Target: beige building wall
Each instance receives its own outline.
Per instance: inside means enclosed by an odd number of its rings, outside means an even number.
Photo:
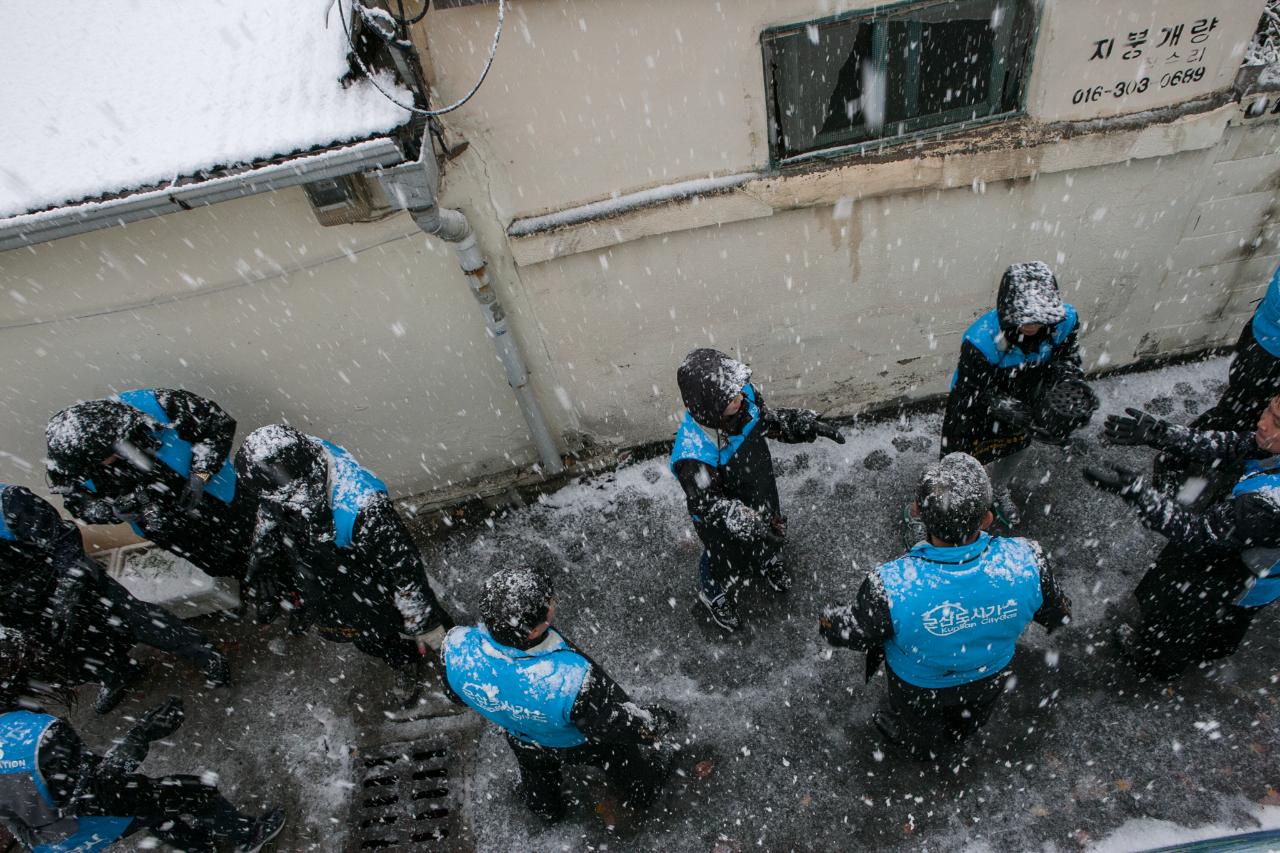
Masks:
[[[625,446],[669,437],[679,405],[673,370],[689,348],[712,344],[749,359],[770,399],[848,413],[882,401],[945,391],[964,328],[991,305],[1000,272],[1015,260],[1048,260],[1086,322],[1081,340],[1089,368],[1233,341],[1280,256],[1274,224],[1280,158],[1275,115],[1249,119],[1225,96],[1264,1],[1152,0],[1110,13],[1091,0],[1046,0],[1025,118],[845,161],[782,170],[770,166],[760,40],[761,29],[873,4],[810,0],[626,3],[621,0],[514,0],[495,66],[476,99],[444,119],[451,139],[471,146],[445,167],[444,202],[465,210],[475,227],[551,426],[569,448],[579,434]],[[374,224],[321,228],[297,188],[0,254],[0,355],[8,365],[0,429],[0,481],[38,481],[44,421],[71,401],[143,385],[179,385],[219,400],[248,429],[280,418],[345,445],[403,495],[534,462],[527,432],[453,253],[400,215]],[[1071,103],[1084,84],[1142,70],[1088,59],[1096,40],[1204,17],[1218,17],[1203,76],[1190,83]],[[484,63],[497,6],[433,7],[419,36],[440,103],[466,92]],[[693,179],[746,173],[735,188],[514,238],[506,232],[514,220]]]
[[[0,254],[0,352],[6,365],[0,409],[0,482],[43,483],[43,429],[50,414],[69,404],[137,386],[183,387],[216,400],[239,421],[239,437],[257,426],[282,420],[343,445],[403,495],[531,461],[532,455],[525,427],[483,326],[482,317],[450,249],[425,237],[403,213],[380,223],[323,228],[317,224],[302,190],[293,188]]]

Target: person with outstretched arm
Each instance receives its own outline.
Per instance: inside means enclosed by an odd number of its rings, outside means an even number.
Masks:
[[[1107,418],[1103,436],[1113,444],[1150,446],[1209,467],[1242,466],[1243,472],[1227,495],[1203,510],[1190,509],[1175,498],[1147,484],[1138,472],[1117,464],[1087,467],[1082,475],[1093,486],[1118,495],[1136,509],[1143,524],[1170,540],[1134,591],[1140,614],[1138,625],[1118,625],[1117,636],[1122,652],[1140,673],[1162,679],[1175,679],[1193,665],[1230,656],[1238,650],[1257,615],[1280,596],[1280,398],[1274,395],[1251,431],[1206,431],[1182,427],[1134,409]]]

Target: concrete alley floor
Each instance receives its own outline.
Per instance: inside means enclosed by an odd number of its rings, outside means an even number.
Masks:
[[[664,799],[647,817],[620,812],[593,771],[570,771],[568,788],[578,799],[565,822],[548,828],[526,812],[513,795],[517,769],[502,737],[469,714],[404,727],[381,718],[390,674],[349,646],[286,636],[283,627],[212,620],[207,625],[232,653],[237,681],[231,689],[205,691],[185,668],[156,659],[149,687],[104,721],[83,707],[74,715],[91,743],[102,744],[132,716],[171,691],[187,697],[188,722],[170,741],[155,746],[147,773],[215,771],[233,801],[284,803],[292,816],[280,850],[357,850],[361,837],[348,826],[360,758],[375,744],[415,738],[440,726],[475,735],[473,764],[454,771],[473,836],[454,837],[440,849],[521,850],[1017,850],[1142,849],[1212,824],[1213,832],[1280,824],[1277,706],[1280,651],[1276,608],[1256,620],[1247,647],[1223,665],[1195,672],[1175,686],[1140,683],[1113,657],[1108,628],[1163,541],[1143,529],[1121,500],[1088,488],[1078,473],[1085,463],[1106,458],[1149,466],[1150,451],[1099,445],[1100,414],[1072,453],[1038,446],[1029,453],[1041,476],[1018,532],[1044,543],[1074,604],[1075,623],[1050,637],[1032,625],[1015,660],[1018,682],[989,726],[958,761],[942,766],[908,763],[883,748],[866,721],[883,695],[883,674],[863,685],[861,654],[830,650],[817,635],[817,615],[824,604],[849,600],[867,569],[902,552],[898,517],[922,466],[937,455],[940,417],[932,413],[848,428],[849,444],[774,445],[796,583],[785,598],[752,590],[743,595],[748,629],[726,638],[693,608],[698,545],[664,456],[571,486],[427,546],[426,559],[438,590],[474,618],[480,586],[492,571],[524,557],[543,557],[557,565],[558,625],[641,702],[661,702],[687,717],[687,743]],[[1183,422],[1213,402],[1225,376],[1226,359],[1100,381],[1104,413],[1133,404]]]

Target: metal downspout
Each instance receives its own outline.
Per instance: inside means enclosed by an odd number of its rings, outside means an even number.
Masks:
[[[453,244],[461,267],[466,274],[473,294],[484,312],[485,324],[529,430],[545,475],[555,475],[564,471],[564,464],[541,409],[529,383],[529,373],[514,337],[510,333],[505,312],[492,285],[487,266],[465,214],[458,210],[440,207],[436,200],[439,176],[432,147],[428,136],[423,141],[421,160],[379,173],[379,177],[388,195],[408,211],[421,230]]]

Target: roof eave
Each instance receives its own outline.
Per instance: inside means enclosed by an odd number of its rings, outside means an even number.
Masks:
[[[0,220],[0,252],[21,248],[110,227],[306,183],[384,168],[405,162],[406,158],[398,143],[388,136],[304,156],[226,176],[184,186],[144,192],[106,201],[74,205]]]

